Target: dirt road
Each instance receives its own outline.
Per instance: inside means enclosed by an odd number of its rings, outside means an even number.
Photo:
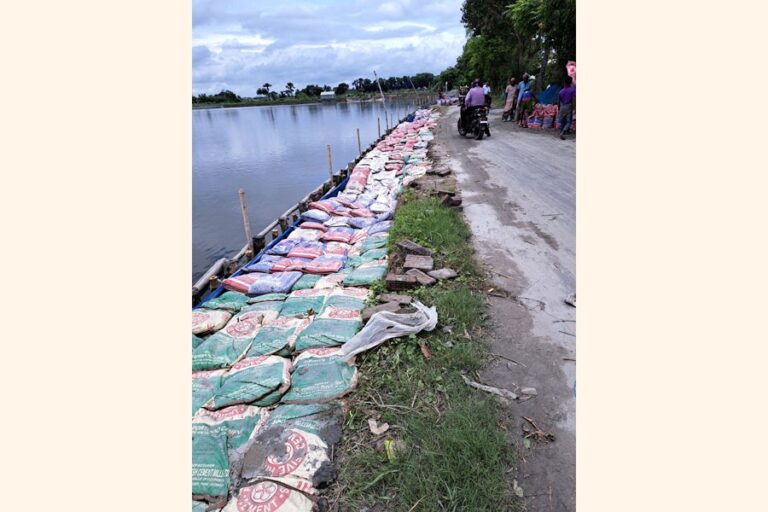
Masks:
[[[490,352],[515,360],[496,358],[480,376],[484,383],[518,392],[525,387],[534,387],[538,395],[524,402],[510,404],[507,412],[515,427],[512,436],[521,454],[517,480],[523,489],[527,511],[575,511],[575,394],[576,310],[563,301],[568,295],[575,292],[575,143],[573,139],[562,141],[551,132],[532,132],[500,121],[500,110],[491,111],[491,137],[479,141],[459,136],[456,129],[458,107],[446,107],[436,133],[434,152],[437,160],[453,169],[462,192],[464,212],[471,229],[478,256],[489,271],[494,287],[509,293],[509,298],[490,296],[494,330]],[[554,434],[555,441],[532,442],[527,449],[523,442],[521,426],[531,427],[522,417],[532,418],[539,427]]]

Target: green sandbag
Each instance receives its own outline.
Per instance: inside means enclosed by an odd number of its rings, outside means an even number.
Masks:
[[[284,305],[284,300],[275,300],[271,301],[262,301],[242,307],[241,313],[254,312],[264,312],[265,314],[262,323],[269,321],[279,316]]]
[[[280,404],[273,410],[263,426],[263,431],[276,427],[285,427],[296,428],[317,435],[327,434],[329,424],[332,425],[337,424],[344,418],[343,406],[339,401],[320,404]],[[331,440],[324,439],[329,445]]]
[[[362,288],[348,287],[350,288],[338,288],[333,290],[331,294],[326,300],[321,316],[328,312],[331,308],[355,310],[359,312],[364,308],[365,302],[370,294],[369,290]]]
[[[203,423],[193,422],[192,427],[192,495],[227,496],[230,483],[230,473],[228,451],[228,439],[226,427],[222,425],[213,426]]]
[[[235,312],[239,311],[247,302],[248,298],[247,296],[241,293],[232,291],[228,291],[217,297],[206,302],[201,306],[208,309],[220,309]]]
[[[249,336],[239,337],[231,336],[224,332],[227,328],[209,337],[194,350],[192,356],[192,371],[216,369],[230,366],[239,360],[248,350],[260,326],[256,324],[250,323],[249,326],[253,329]]]
[[[387,247],[381,247],[383,248],[372,249],[358,256],[353,257],[348,260],[346,267],[352,268],[356,268],[361,264],[381,259],[387,256]]]
[[[295,349],[297,352],[315,348],[340,346],[355,335],[362,327],[362,320],[358,319],[348,320],[325,318],[318,317],[297,337]]]
[[[199,346],[204,340],[204,339],[193,334],[192,335],[192,348],[193,350]]]
[[[369,286],[378,280],[382,279],[386,275],[387,269],[386,262],[382,262],[382,260],[376,260],[361,265],[350,273],[344,280],[343,283],[346,286]]]
[[[296,338],[300,332],[310,324],[311,318],[284,317],[280,317],[265,324],[255,338],[246,356],[247,357],[254,357],[275,354],[290,354],[294,349]]]
[[[248,298],[248,304],[253,304],[261,302],[274,301],[284,301],[288,295],[284,293],[269,293],[262,295]]]
[[[260,357],[247,358],[234,365],[227,374],[219,389],[211,400],[204,405],[207,409],[214,410],[231,405],[246,403],[263,407],[275,404],[290,386],[290,360],[275,356],[264,356]]]
[[[240,404],[214,411],[209,411],[202,409],[193,419],[193,423],[204,423],[210,426],[223,425],[226,429],[228,437],[228,446],[230,450],[237,450],[243,446],[248,440],[254,436],[258,429],[266,420],[269,414],[267,410],[254,406]]]
[[[326,289],[305,289],[292,292],[286,300],[282,309],[280,315],[285,317],[296,316],[305,316],[320,312],[324,304],[326,297],[329,293]]]
[[[388,234],[377,234],[369,237],[364,240],[360,246],[361,253],[364,253],[370,250],[375,249],[382,248],[386,247],[388,242],[389,236]]]
[[[194,372],[192,375],[192,415],[194,416],[202,406],[212,398],[221,386],[222,378],[224,370],[215,370],[213,371],[208,371]]]
[[[195,501],[193,499],[192,504],[192,512],[207,512],[208,508],[208,504],[207,502]]]
[[[284,403],[320,403],[330,401],[340,397],[352,391],[357,384],[357,368],[352,364],[344,361],[341,349],[321,348],[307,350],[297,357],[294,363],[291,387],[280,401]]]
[[[293,285],[292,291],[301,290],[306,289],[313,288],[315,285],[322,277],[321,275],[305,274]]]

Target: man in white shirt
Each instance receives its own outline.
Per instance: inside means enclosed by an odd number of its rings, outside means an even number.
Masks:
[[[485,102],[486,106],[490,108],[491,102],[491,88],[487,83],[483,83],[483,90],[485,97]]]

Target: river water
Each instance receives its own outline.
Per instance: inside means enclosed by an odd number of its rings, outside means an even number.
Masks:
[[[334,172],[345,166],[358,155],[356,128],[360,129],[361,144],[364,149],[377,138],[377,115],[381,121],[382,133],[386,128],[383,102],[340,103],[209,109],[194,110],[192,116],[193,140],[193,283],[219,258],[234,256],[246,243],[238,194],[240,187],[245,190],[252,231],[258,232],[328,178],[326,145],[331,144]],[[399,119],[414,108],[413,101],[387,102],[391,118]]]

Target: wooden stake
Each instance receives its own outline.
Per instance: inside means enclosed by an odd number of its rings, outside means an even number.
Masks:
[[[248,245],[251,250],[253,250],[253,240],[247,207],[245,199],[245,192],[243,188],[239,188],[239,195],[240,203],[244,226],[246,239]]]
[[[357,142],[358,146],[359,154],[362,154],[362,150],[360,138],[360,132],[358,127],[356,130],[357,138]]]
[[[377,116],[377,127],[378,137],[380,140],[381,136],[380,119],[381,118]]]
[[[327,156],[328,162],[329,176],[332,182],[333,178],[333,171],[332,158],[332,154],[331,145],[327,145]]]

